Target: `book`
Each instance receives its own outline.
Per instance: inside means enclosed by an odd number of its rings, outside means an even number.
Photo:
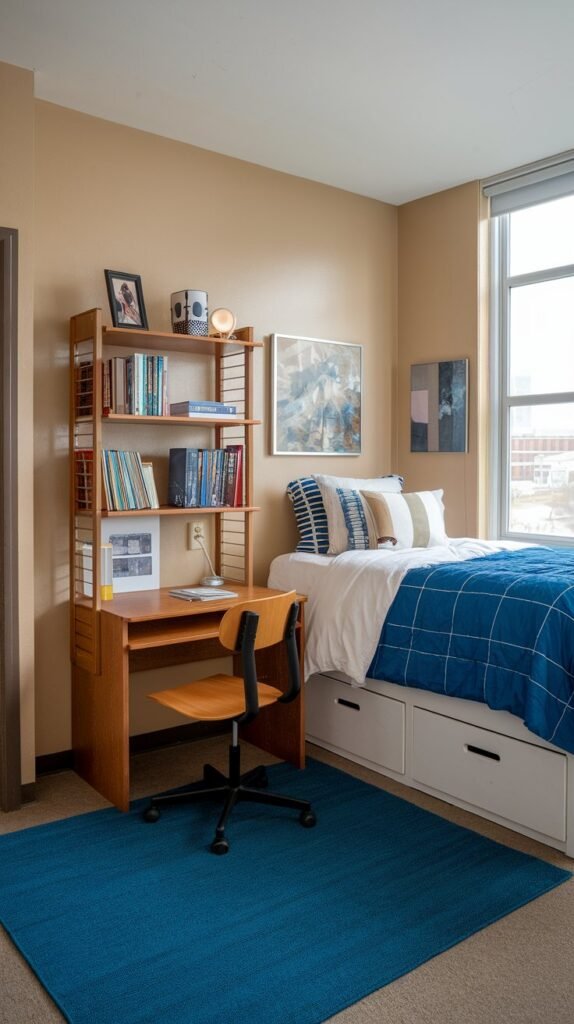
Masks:
[[[151,462],[142,462],[142,467],[145,485],[150,507],[155,509],[160,508],[154,476],[153,465]]]
[[[225,413],[217,411],[209,412],[201,411],[203,412],[188,412],[187,410],[182,412],[170,412],[170,416],[174,417],[181,416],[200,419],[202,418],[207,419],[228,419],[231,421],[236,420],[240,418],[239,414],[235,413]]]
[[[193,587],[189,588],[176,588],[169,591],[170,595],[176,597],[192,601],[221,600],[239,597],[237,593],[217,587]]]
[[[234,454],[236,457],[235,467],[232,476],[227,478],[226,497],[225,504],[237,507],[243,506],[243,457],[244,447],[241,443],[236,445],[227,445],[226,450],[230,455]]]
[[[200,497],[200,450],[189,448],[170,448],[169,454],[168,505],[175,507],[196,507],[201,504]]]
[[[189,400],[170,404],[170,415],[193,416],[202,414],[207,416],[224,415],[237,416],[237,407],[234,405],[213,401],[193,401]]]

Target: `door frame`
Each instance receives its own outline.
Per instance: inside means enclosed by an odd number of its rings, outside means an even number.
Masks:
[[[2,408],[0,416],[0,684],[0,806],[3,811],[17,810],[21,805],[22,791],[21,775],[19,625],[18,606],[18,462],[17,383],[18,329],[17,303],[18,299],[18,232],[14,229],[0,227],[0,385],[2,392]]]

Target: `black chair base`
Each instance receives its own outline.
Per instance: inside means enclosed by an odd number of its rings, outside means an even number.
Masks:
[[[316,817],[308,801],[266,791],[267,781],[267,774],[264,766],[260,766],[243,774],[240,773],[240,747],[231,745],[229,749],[229,777],[208,763],[203,767],[203,778],[182,792],[152,797],[149,806],[143,814],[144,820],[151,823],[156,822],[160,817],[159,806],[178,803],[184,803],[219,797],[224,801],[222,810],[210,848],[214,854],[223,854],[229,851],[229,843],[225,836],[225,830],[228,819],[235,804],[241,801],[253,802],[274,806],[291,808],[300,811],[299,820],[303,827],[312,828],[316,823]]]

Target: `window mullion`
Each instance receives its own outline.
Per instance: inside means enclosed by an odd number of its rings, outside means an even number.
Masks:
[[[510,231],[510,219],[508,214],[500,218],[500,305],[498,361],[499,365],[500,400],[499,445],[499,463],[498,532],[500,537],[508,534],[509,523],[510,473],[511,475],[509,431],[510,412],[508,403],[509,389],[510,331],[509,237]]]
[[[574,277],[574,263],[562,266],[545,269],[519,275],[507,276],[506,283],[512,288],[532,285],[570,277]]]

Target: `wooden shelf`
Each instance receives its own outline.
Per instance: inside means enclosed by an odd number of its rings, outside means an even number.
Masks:
[[[165,620],[129,624],[128,645],[130,651],[140,650],[208,639],[218,638],[219,628],[223,611],[200,615],[196,621],[185,619],[181,621]],[[184,602],[187,604],[202,605],[202,611],[206,606],[207,602]]]
[[[252,512],[261,510],[256,506],[222,506],[216,507],[204,506],[183,508],[167,506],[162,506],[159,508],[137,509],[131,510],[101,510],[101,517],[122,517],[164,515],[193,515],[235,513]],[[79,515],[85,510],[78,510]]]
[[[202,416],[198,417],[188,416],[152,416],[111,413],[102,415],[102,423],[110,422],[126,424],[135,424],[189,426],[231,426],[260,425],[262,420],[248,419],[236,417],[208,417]],[[90,419],[92,417],[80,417],[77,422]]]
[[[263,347],[263,342],[246,340],[240,337],[242,328],[236,331],[237,337],[232,339],[207,336],[196,336],[136,329],[128,329],[102,326],[102,340],[104,345],[127,346],[137,349],[160,349],[164,351],[169,351],[209,355],[226,348],[234,349]]]
[[[98,616],[102,607],[100,542],[102,521],[112,519],[117,522],[111,533],[137,529],[149,517],[173,517],[185,517],[187,522],[210,516],[214,570],[234,584],[251,586],[253,579],[253,513],[259,511],[253,496],[253,428],[261,424],[253,412],[253,368],[255,349],[263,347],[263,342],[254,340],[252,326],[238,328],[233,339],[210,336],[195,336],[166,331],[102,325],[102,309],[92,308],[70,318],[70,452],[70,552],[70,619],[71,656],[76,668],[97,675],[104,656]],[[243,448],[243,489],[239,493],[242,506],[171,507],[165,504],[155,509],[103,509],[106,500],[100,456],[104,448],[119,447],[120,434],[124,439],[122,447],[130,450],[149,445],[142,435],[154,427],[160,427],[164,442],[160,442],[156,432],[150,453],[164,451],[164,463],[171,445],[197,443],[200,427],[216,449],[237,443]],[[149,355],[175,353],[176,363],[186,364],[191,379],[194,374],[203,382],[208,369],[213,401],[237,407],[237,415],[153,416],[112,413],[103,415],[103,360],[140,352]],[[158,637],[149,642],[136,632],[129,639],[134,641],[134,659],[150,659],[152,654],[143,648],[158,646]],[[169,618],[195,618],[195,613],[186,602],[169,599]],[[182,635],[176,630],[175,639],[166,639],[159,645],[174,650],[178,645],[191,648],[195,633]],[[210,632],[197,637],[196,650],[217,647]],[[132,425],[145,428],[137,445],[135,434],[122,428]],[[181,432],[177,436],[162,428],[173,426]],[[88,575],[92,593],[86,595]],[[166,502],[168,490],[160,494]],[[209,608],[209,617],[218,610]]]

